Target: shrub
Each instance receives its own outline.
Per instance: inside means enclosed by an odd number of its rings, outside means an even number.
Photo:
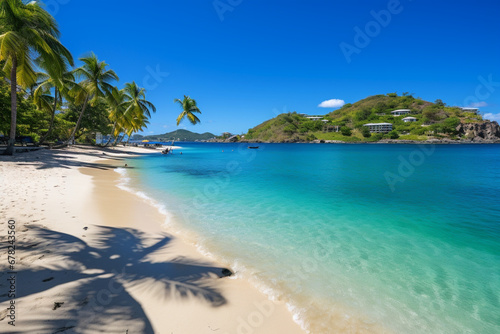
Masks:
[[[395,130],[393,130],[388,133],[389,138],[394,139],[398,139],[399,137],[399,135],[397,131]]]
[[[423,135],[429,130],[425,127],[422,127],[418,128],[411,130],[411,134],[419,135]]]
[[[366,108],[364,108],[356,112],[355,116],[355,120],[358,121],[362,121],[368,119],[368,118],[371,114],[371,113],[370,109]]]
[[[440,99],[436,99],[434,103],[439,106],[442,107],[444,107],[446,104]]]
[[[307,121],[300,124],[299,129],[300,132],[303,133],[310,131],[318,131],[322,130],[323,126],[323,123],[320,121]]]
[[[292,124],[290,124],[286,126],[283,130],[284,132],[288,134],[292,134],[296,131],[296,127]]]
[[[306,138],[307,141],[312,141],[317,139],[317,137],[313,134],[309,134]]]
[[[433,106],[429,106],[425,108],[424,109],[422,113],[422,114],[425,121],[435,122],[439,120],[440,119],[439,112],[440,111],[436,110]]]
[[[368,127],[364,126],[361,127],[361,132],[363,136],[363,137],[368,138],[371,136],[371,133]]]
[[[343,126],[342,128],[341,126],[340,132],[341,132],[343,136],[351,136],[352,133],[350,128],[349,128],[345,126]]]

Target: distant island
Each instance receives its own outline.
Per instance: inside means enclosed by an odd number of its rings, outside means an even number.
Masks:
[[[178,130],[159,135],[151,135],[143,136],[138,134],[134,135],[131,139],[135,141],[142,140],[165,142],[171,141],[175,139],[175,141],[206,141],[212,139],[216,137],[214,134],[207,132],[201,134],[182,129]]]
[[[275,143],[298,142],[413,142],[429,141],[458,142],[500,142],[500,127],[496,122],[484,121],[477,108],[465,108],[449,106],[439,99],[434,102],[429,102],[406,93],[399,97],[396,92],[388,94],[371,96],[352,104],[348,103],[341,108],[324,115],[308,115],[296,112],[284,113],[257,126],[248,130],[246,134],[238,136],[237,140],[244,142],[268,142]]]

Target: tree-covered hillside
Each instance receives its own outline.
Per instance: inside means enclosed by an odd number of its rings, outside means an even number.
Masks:
[[[309,120],[305,115],[294,112],[280,115],[249,130],[244,139],[248,141],[279,142],[299,142],[315,140],[340,140],[349,142],[364,141],[377,141],[385,138],[392,139],[425,140],[429,138],[443,138],[458,139],[457,126],[461,123],[475,123],[482,122],[482,117],[474,113],[463,112],[460,108],[448,106],[442,101],[429,102],[406,93],[399,97],[395,92],[384,95],[377,95],[368,97],[353,104],[346,104],[341,108],[325,115],[322,120]],[[370,133],[364,124],[369,123],[393,123],[393,131],[387,134],[375,133]],[[390,112],[398,109],[410,109],[410,117],[415,117],[418,121],[405,123],[402,119],[406,116],[393,116]]]

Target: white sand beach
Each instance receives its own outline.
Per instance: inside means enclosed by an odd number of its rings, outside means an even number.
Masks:
[[[162,333],[166,334],[215,333],[226,334],[305,333],[294,321],[285,304],[272,301],[243,279],[224,276],[223,266],[201,255],[196,248],[173,235],[161,225],[165,219],[156,209],[140,198],[117,187],[119,176],[113,169],[123,165],[122,157],[152,151],[140,148],[119,148],[102,150],[90,147],[74,147],[62,150],[43,150],[19,154],[12,157],[0,156],[0,236],[1,246],[0,275],[0,333]],[[15,264],[9,270],[8,255],[9,247],[8,238],[9,225],[15,225]],[[15,298],[9,297],[10,283],[8,278],[15,277]],[[14,299],[15,310],[8,309]]]

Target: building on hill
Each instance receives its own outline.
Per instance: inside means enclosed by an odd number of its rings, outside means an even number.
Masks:
[[[393,124],[389,123],[366,123],[368,124],[364,124],[365,127],[366,125],[369,129],[371,133],[387,133],[393,130]]]
[[[304,117],[311,120],[321,120],[325,117],[324,116],[316,115],[307,115],[305,116]]]
[[[394,116],[401,116],[406,115],[411,113],[410,109],[397,109],[399,110],[395,110],[390,113]]]
[[[466,107],[458,107],[464,112],[469,112],[477,114],[479,113],[479,109],[478,108]]]
[[[323,132],[339,132],[340,130],[340,126],[329,124],[328,124],[325,122],[324,121]]]
[[[226,139],[225,141],[228,142],[237,142],[238,140],[238,135],[232,135],[232,136]]]
[[[413,117],[406,117],[402,119],[404,123],[405,122],[416,122],[417,120],[417,118]]]

